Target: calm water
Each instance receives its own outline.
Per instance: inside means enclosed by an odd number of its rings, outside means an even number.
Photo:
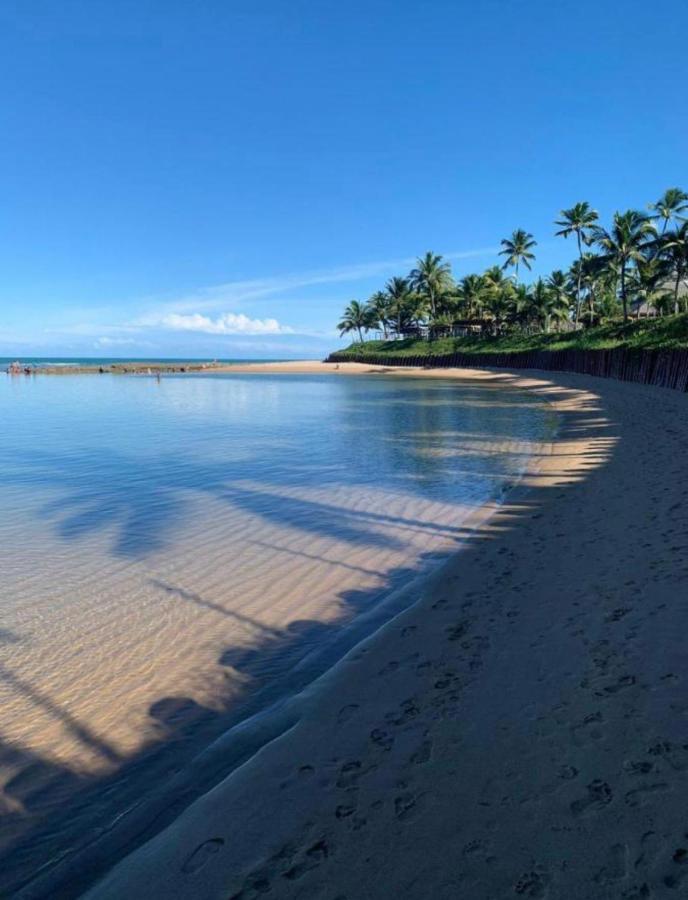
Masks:
[[[213,375],[198,377],[1,377],[0,394],[3,452],[0,467],[0,813],[0,891],[2,895],[81,847],[84,841],[135,807],[139,814],[153,783],[162,783],[235,721],[304,683],[345,649],[348,624],[456,548],[465,535],[466,516],[514,482],[535,442],[552,434],[553,414],[531,396],[508,389],[460,387],[448,381],[377,376]]]

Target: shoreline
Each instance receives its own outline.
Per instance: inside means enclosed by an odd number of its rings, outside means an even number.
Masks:
[[[382,367],[359,363],[333,364],[318,360],[300,360],[276,362],[243,362],[231,363],[190,361],[179,360],[168,362],[129,361],[80,364],[22,364],[14,371],[8,365],[5,374],[14,377],[33,375],[100,375],[105,374],[150,376],[180,374],[333,374],[338,372],[344,374],[357,374],[369,370],[377,371]]]
[[[646,348],[642,349],[618,347],[610,349],[506,352],[498,353],[457,353],[446,356],[427,356],[391,357],[388,363],[384,357],[359,358],[335,351],[325,360],[308,360],[235,362],[199,361],[128,361],[85,364],[10,364],[5,372],[12,377],[36,375],[92,375],[96,374],[153,376],[159,380],[164,375],[187,374],[345,374],[410,372],[415,375],[435,370],[455,376],[456,372],[481,370],[526,373],[542,372],[591,376],[673,389],[684,393],[688,392],[688,350],[681,348]]]
[[[687,615],[671,601],[686,587],[687,569],[678,567],[676,542],[687,511],[664,481],[681,477],[679,449],[686,439],[685,398],[675,392],[577,376],[521,377],[504,372],[480,372],[475,377],[529,384],[556,403],[565,421],[550,456],[517,487],[472,543],[426,583],[415,603],[358,646],[302,696],[299,719],[154,838],[116,866],[89,894],[93,897],[253,897],[268,889],[277,897],[317,897],[327,888],[347,897],[483,897],[516,895],[565,898],[650,897],[650,891],[682,881],[683,791],[688,763],[685,729],[675,711],[686,666],[680,639]],[[658,428],[665,439],[658,448],[650,442]]]

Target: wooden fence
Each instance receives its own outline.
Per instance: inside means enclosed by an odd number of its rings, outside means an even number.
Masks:
[[[617,348],[608,350],[584,350],[532,351],[509,353],[489,353],[403,356],[391,354],[379,355],[372,354],[332,353],[325,362],[335,363],[354,362],[386,366],[399,366],[533,369],[577,373],[654,385],[686,392],[688,388],[688,350],[638,350]]]

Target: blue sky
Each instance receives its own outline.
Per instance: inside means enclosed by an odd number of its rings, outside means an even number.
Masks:
[[[0,355],[291,357],[319,356],[339,343],[335,329],[342,306],[352,298],[365,299],[392,274],[404,274],[415,256],[429,249],[451,256],[457,276],[493,264],[500,239],[520,226],[538,239],[536,274],[569,264],[574,247],[553,235],[552,221],[562,207],[588,199],[606,220],[614,209],[645,205],[673,184],[688,187],[685,85],[688,3],[678,0],[651,5],[630,0],[505,0],[410,2],[403,0],[250,0],[3,0],[0,9]]]

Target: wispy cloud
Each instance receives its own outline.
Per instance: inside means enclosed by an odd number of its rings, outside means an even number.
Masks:
[[[257,279],[232,281],[212,286],[204,287],[177,298],[165,301],[161,304],[167,311],[213,310],[235,306],[242,303],[289,292],[296,289],[312,286],[359,281],[376,276],[383,276],[412,267],[417,260],[414,256],[368,262]],[[452,261],[495,255],[499,248],[489,247],[443,254],[446,259]]]

